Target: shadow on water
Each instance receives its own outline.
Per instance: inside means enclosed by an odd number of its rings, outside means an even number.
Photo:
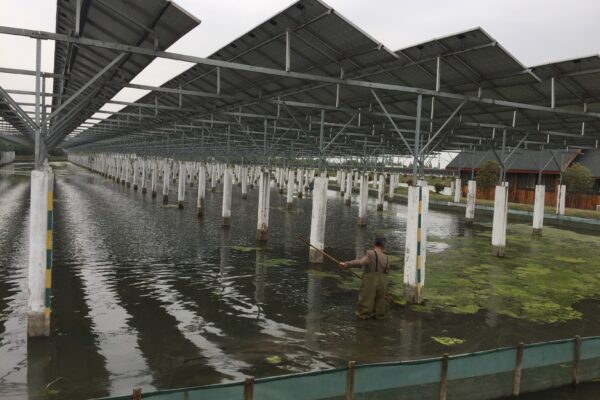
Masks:
[[[248,189],[248,200],[241,199],[239,186],[233,187],[231,228],[221,227],[221,193],[207,191],[205,218],[198,220],[195,210],[196,188],[187,190],[184,210],[165,206],[140,192],[68,164],[56,166],[53,308],[53,330],[51,339],[27,343],[25,336],[28,190],[27,166],[14,166],[15,174],[0,174],[0,353],[0,398],[40,397],[71,399],[130,393],[135,385],[147,390],[208,384],[345,365],[348,359],[363,363],[436,356],[444,352],[458,353],[528,342],[597,334],[600,329],[598,296],[583,298],[573,306],[581,317],[550,324],[504,313],[511,296],[489,295],[487,288],[480,288],[486,296],[472,300],[480,307],[465,314],[461,304],[447,305],[453,299],[464,299],[473,288],[445,288],[443,279],[457,279],[444,264],[458,258],[465,267],[476,264],[477,248],[458,255],[456,249],[469,250],[467,241],[488,240],[490,219],[478,218],[480,225],[465,229],[460,215],[430,210],[428,253],[430,302],[423,308],[393,305],[385,322],[355,320],[354,309],[358,282],[332,264],[308,265],[308,250],[295,236],[310,236],[311,196],[295,200],[291,212],[286,209],[285,198],[272,189],[269,240],[265,246],[255,243],[257,190]],[[326,242],[327,250],[342,260],[360,257],[376,234],[386,235],[394,274],[402,274],[406,206],[387,203],[383,212],[375,212],[375,199],[370,199],[367,227],[356,226],[357,205],[346,206],[337,192],[328,192]],[[500,264],[488,266],[480,278],[490,282],[506,280],[506,268]],[[526,241],[517,248],[534,260],[544,250]],[[449,348],[432,337],[460,338],[463,342]]]

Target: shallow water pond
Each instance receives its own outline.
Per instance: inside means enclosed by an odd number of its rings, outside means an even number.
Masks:
[[[26,332],[29,165],[14,164],[0,174],[0,399],[41,396],[49,382],[55,398],[74,399],[131,393],[134,386],[149,390],[208,384],[346,365],[348,359],[363,363],[436,356],[444,352],[459,353],[529,342],[600,333],[600,275],[598,235],[546,226],[543,238],[532,238],[528,224],[509,222],[507,256],[501,259],[490,256],[490,219],[478,218],[476,227],[464,229],[462,215],[431,210],[426,275],[426,304],[419,306],[405,305],[402,298],[402,272],[406,207],[388,203],[384,212],[375,212],[374,198],[370,200],[367,228],[356,226],[357,200],[347,207],[338,193],[330,190],[327,208],[326,250],[342,261],[361,256],[379,231],[386,235],[391,262],[393,303],[386,321],[356,321],[354,309],[359,281],[330,262],[315,266],[308,265],[308,249],[296,236],[309,237],[311,198],[295,199],[293,213],[286,210],[286,197],[272,188],[269,239],[265,246],[255,243],[258,190],[249,188],[247,201],[241,199],[240,188],[234,185],[231,228],[223,228],[221,221],[222,192],[207,192],[205,219],[198,220],[195,208],[196,188],[188,188],[183,210],[162,207],[161,201],[67,163],[56,167],[52,338],[46,341],[27,341]]]

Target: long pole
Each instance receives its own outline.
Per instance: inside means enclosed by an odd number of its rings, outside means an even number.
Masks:
[[[316,247],[310,243],[310,242],[298,235],[297,234],[297,238],[309,246],[322,254],[326,257],[335,262],[337,266],[349,272],[354,276],[360,279],[363,279],[360,275],[353,271],[349,269],[341,267],[341,262],[335,258],[324,251]],[[390,302],[394,302],[393,298],[390,294],[386,294],[386,299]]]
[[[341,261],[338,260],[324,251],[318,248],[305,239],[300,236],[297,236],[297,238],[309,246],[322,254],[337,264],[341,269]],[[353,271],[348,269],[342,268],[346,270],[347,270],[353,275],[358,278],[361,278],[361,276]]]

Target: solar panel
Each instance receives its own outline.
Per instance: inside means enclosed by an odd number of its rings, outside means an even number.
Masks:
[[[161,0],[146,0],[142,2],[80,1],[59,0],[57,4],[56,19],[56,33],[75,35],[86,38],[116,42],[150,48],[166,49],[201,22],[171,1]],[[52,125],[58,135],[72,131],[101,107],[150,63],[154,57],[130,54],[126,54],[123,58],[99,80],[85,90],[61,112],[56,115]],[[66,79],[55,79],[53,91],[58,95],[53,98],[52,110],[55,111],[107,65],[117,57],[118,53],[111,50],[88,46],[74,46],[70,43],[56,42],[54,70],[58,74],[64,74]],[[81,11],[77,11],[77,4],[81,4]]]

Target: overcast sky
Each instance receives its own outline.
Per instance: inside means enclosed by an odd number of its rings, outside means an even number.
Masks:
[[[600,0],[424,0],[418,1],[396,0],[328,0],[328,4],[374,38],[393,50],[480,26],[526,66],[600,53]],[[207,56],[293,3],[287,0],[178,0],[178,4],[199,18],[203,22],[168,50],[198,56]],[[55,2],[51,0],[0,0],[0,25],[55,31]],[[35,69],[35,40],[0,35],[0,67]],[[188,68],[189,64],[167,60],[156,60],[133,81],[140,84],[159,85]],[[0,73],[0,85],[4,88],[34,90],[33,78]],[[44,42],[42,70],[53,71],[53,42]],[[117,95],[119,100],[134,101],[146,92],[126,89]],[[21,101],[32,101],[31,97],[14,96]],[[103,109],[114,110],[119,108],[107,106]]]

